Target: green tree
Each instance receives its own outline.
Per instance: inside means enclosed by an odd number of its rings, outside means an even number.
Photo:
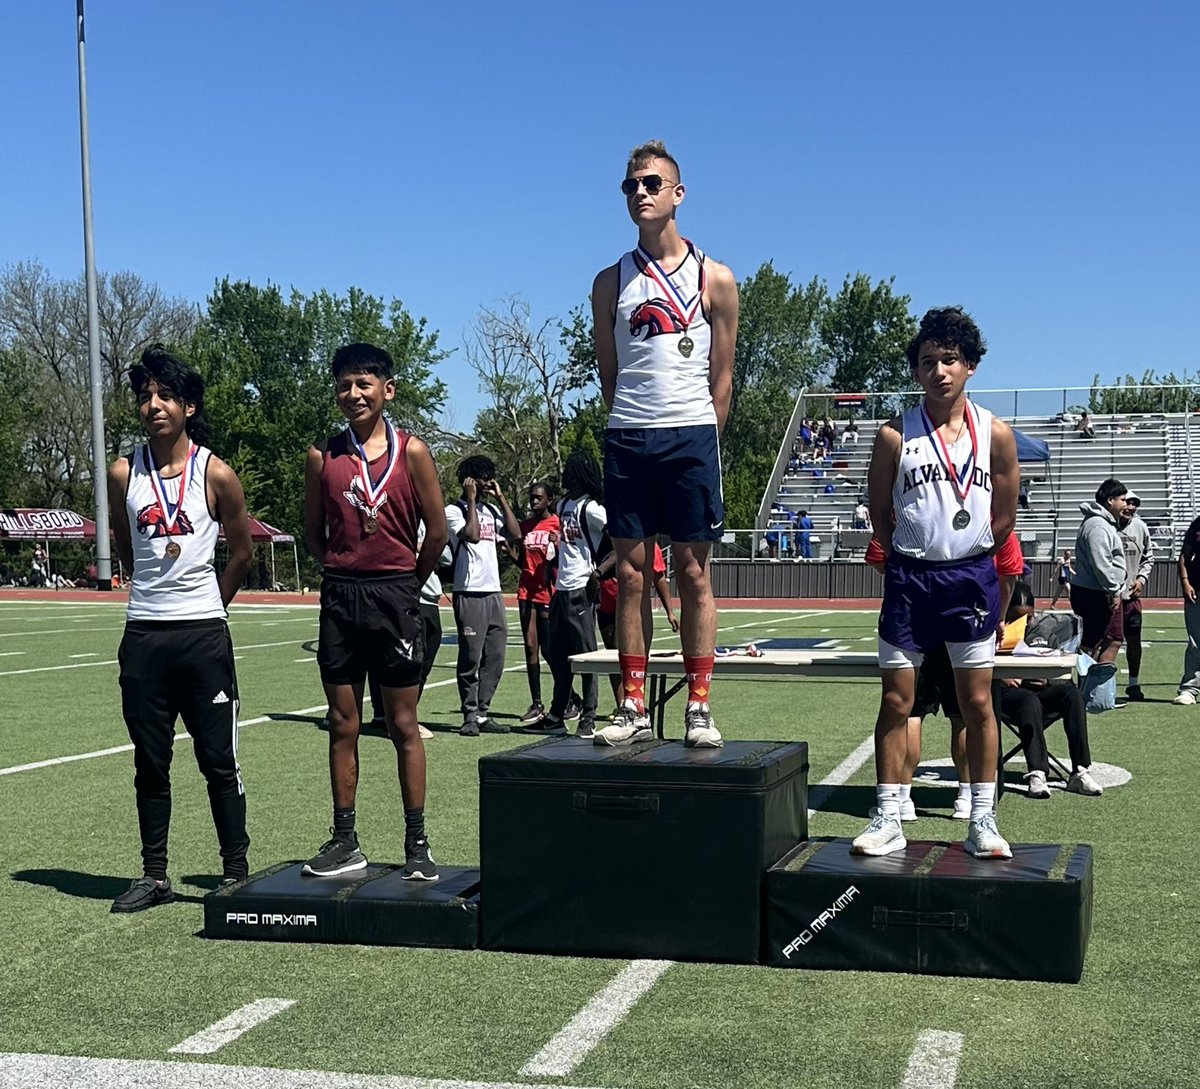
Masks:
[[[1088,410],[1095,414],[1166,413],[1189,413],[1200,406],[1200,372],[1191,377],[1185,372],[1178,376],[1172,372],[1159,377],[1153,369],[1147,369],[1139,380],[1128,374],[1110,385],[1102,385],[1098,374],[1094,377]]]
[[[909,311],[910,296],[893,294],[894,277],[873,285],[869,276],[859,272],[852,278],[847,276],[840,291],[828,301],[821,319],[820,330],[827,379],[833,390],[849,392],[903,390],[912,384],[904,350],[917,329],[917,322]]]

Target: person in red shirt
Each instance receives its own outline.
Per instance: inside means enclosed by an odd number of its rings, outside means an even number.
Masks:
[[[616,628],[616,617],[618,582],[614,565],[600,582],[597,615],[597,621],[603,644],[606,649],[617,647]],[[653,560],[654,587],[664,608],[668,622],[673,632],[679,632],[679,621],[673,609],[665,559],[659,545],[655,542]],[[617,705],[620,705],[623,693],[620,675],[610,675],[610,680]]]
[[[544,717],[545,709],[542,701],[539,651],[546,646],[548,635],[549,610],[552,593],[551,562],[555,559],[557,543],[561,527],[558,515],[552,509],[550,488],[545,483],[535,483],[529,488],[528,499],[530,517],[520,523],[522,537],[518,546],[520,571],[518,590],[518,603],[531,704],[520,720],[525,726],[536,723]]]
[[[952,668],[944,646],[940,652],[926,655],[916,681],[917,694],[912,715],[908,719],[906,732],[907,748],[901,791],[900,819],[905,822],[918,819],[911,797],[912,780],[920,760],[922,745],[921,725],[924,717],[937,711],[939,703],[943,714],[951,722],[951,755],[958,777],[958,794],[954,803],[953,818],[966,821],[970,816],[970,781],[967,762],[965,723],[960,715]],[[1001,617],[1006,615],[1015,584],[1023,573],[1025,564],[1018,537],[1014,532],[1006,540],[994,557],[1000,584]],[[865,555],[866,563],[882,573],[885,560],[879,541],[872,536]],[[997,632],[998,641],[1003,639],[1004,625],[1002,621]]]

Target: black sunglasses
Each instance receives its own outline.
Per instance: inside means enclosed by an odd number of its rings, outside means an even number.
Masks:
[[[627,177],[621,183],[620,187],[623,194],[627,196],[633,196],[638,190],[639,184],[644,186],[648,194],[657,195],[665,184],[673,187],[678,182],[667,182],[658,174],[649,174],[638,177]]]

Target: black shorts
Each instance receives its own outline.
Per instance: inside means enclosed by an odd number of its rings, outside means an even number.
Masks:
[[[353,577],[326,574],[321,587],[318,660],[322,682],[328,685],[362,685],[369,670],[383,687],[404,688],[421,684],[424,641],[418,584],[414,573]]]
[[[1093,648],[1102,642],[1122,642],[1124,638],[1124,608],[1111,609],[1108,594],[1101,590],[1071,585],[1070,601],[1073,612],[1080,617],[1082,632],[1080,646],[1085,649]]]
[[[938,713],[939,705],[945,718],[959,717],[960,713],[955,686],[954,673],[947,648],[944,643],[925,654],[916,679],[916,692],[912,716],[922,718]]]

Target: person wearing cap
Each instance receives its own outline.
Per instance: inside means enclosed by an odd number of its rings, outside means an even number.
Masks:
[[[1127,584],[1121,595],[1128,671],[1126,694],[1130,701],[1143,701],[1145,697],[1140,685],[1140,666],[1142,658],[1142,597],[1146,590],[1154,562],[1154,547],[1148,527],[1138,514],[1141,501],[1136,492],[1126,491],[1124,508],[1118,517],[1118,525],[1126,560]]]

